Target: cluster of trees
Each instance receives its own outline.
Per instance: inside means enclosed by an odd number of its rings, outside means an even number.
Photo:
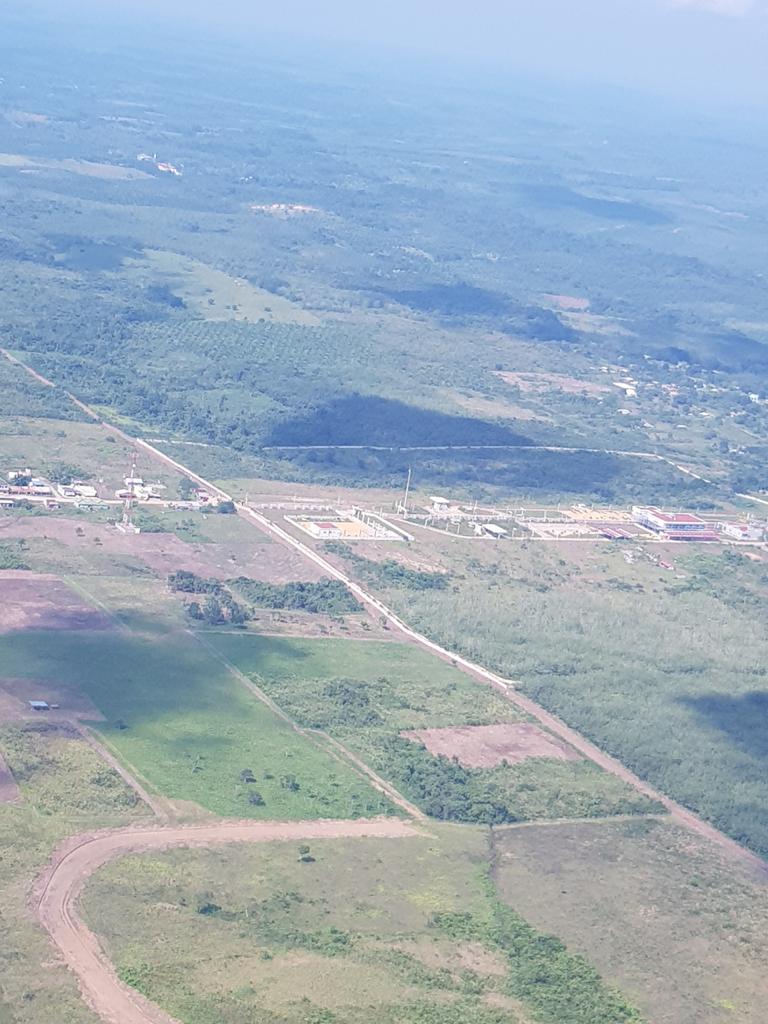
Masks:
[[[14,546],[7,544],[0,544],[0,569],[19,570],[28,570],[30,567],[24,560],[17,546]]]
[[[284,584],[272,584],[242,576],[223,583],[213,578],[203,578],[188,570],[178,570],[168,575],[169,588],[175,592],[208,596],[204,602],[192,602],[186,607],[191,617],[211,624],[226,623],[240,625],[252,617],[252,607],[305,611],[310,613],[340,616],[361,611],[362,607],[345,585],[339,581],[326,578],[316,582],[291,582]],[[232,595],[230,588],[247,600],[249,606],[242,606]]]
[[[227,624],[235,626],[241,626],[245,624],[250,616],[248,609],[244,607],[232,598],[226,591],[222,591],[218,595],[210,594],[203,603],[192,601],[187,606],[187,612],[192,619],[211,625],[218,625]]]
[[[389,773],[394,782],[429,815],[440,820],[445,820],[496,825],[513,822],[518,818],[505,803],[503,793],[485,779],[481,771],[473,771],[448,758],[430,754],[423,745],[395,736],[388,736],[382,742],[382,750],[389,766]]]
[[[326,578],[316,582],[291,582],[284,584],[274,584],[255,580],[244,577],[239,577],[228,582],[234,589],[256,607],[274,609],[298,610],[318,614],[340,616],[361,611],[362,606],[343,583],[337,580]]]
[[[343,542],[329,541],[324,545],[327,552],[343,557],[354,569],[358,576],[367,582],[377,584],[384,587],[394,587],[410,590],[441,590],[447,588],[450,578],[448,574],[413,569],[393,559],[379,561],[371,560],[359,555]]]
[[[76,465],[62,462],[56,462],[47,467],[45,471],[45,476],[51,481],[56,484],[69,485],[75,480],[87,480],[92,479],[93,474]]]
[[[221,582],[212,578],[202,578],[193,572],[185,570],[178,570],[168,575],[167,581],[171,591],[187,593],[219,595],[225,591]]]

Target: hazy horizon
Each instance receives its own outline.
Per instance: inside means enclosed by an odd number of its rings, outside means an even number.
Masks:
[[[284,0],[278,5],[254,5],[243,0],[164,0],[134,0],[130,6],[79,0],[66,9],[68,24],[79,19],[102,30],[118,25],[139,30],[166,23],[171,30],[182,16],[184,33],[197,26],[247,45],[276,34],[324,49],[331,45],[348,49],[353,58],[363,48],[384,60],[395,51],[448,65],[453,61],[481,63],[491,71],[518,74],[536,73],[578,84],[601,84],[651,92],[674,99],[763,107],[768,105],[768,74],[765,57],[768,41],[768,0],[579,0],[539,0],[534,4],[511,0],[479,0],[471,6],[451,0],[422,0],[413,6],[404,0],[392,0],[386,9],[363,11],[354,0],[332,0],[321,6],[302,0]],[[15,8],[16,19],[62,17],[61,9],[47,0],[31,0]]]

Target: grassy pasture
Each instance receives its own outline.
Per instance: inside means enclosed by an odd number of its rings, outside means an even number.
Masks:
[[[265,1024],[449,1024],[627,1024],[641,1020],[619,995],[607,989],[585,961],[570,956],[557,941],[540,935],[499,904],[486,881],[487,838],[481,830],[441,826],[422,837],[392,840],[327,840],[311,844],[308,862],[300,862],[298,845],[282,843],[204,851],[177,850],[149,857],[135,856],[110,864],[91,879],[83,901],[86,919],[105,942],[120,976],[187,1024],[234,1024],[255,1019]]]
[[[196,316],[211,320],[238,320],[252,322],[262,321],[299,324],[311,326],[320,323],[318,317],[285,297],[255,286],[245,278],[232,276],[201,261],[163,250],[146,250],[142,261],[130,261],[136,274],[155,283],[159,282],[165,285],[186,304],[187,308]]]
[[[524,721],[515,707],[489,688],[473,683],[466,675],[411,645],[382,642],[339,640],[295,640],[222,634],[210,638],[216,648],[261,686],[302,725],[323,729],[344,743],[422,806],[427,806],[412,777],[413,766],[405,762],[408,754],[419,749],[403,741],[399,747],[391,743],[403,730]],[[518,764],[472,772],[480,792],[494,794],[520,819],[644,812],[651,805],[623,783],[586,761],[566,762],[537,758]],[[425,757],[421,764],[427,772],[432,758]]]
[[[149,813],[142,801],[81,737],[66,728],[52,728],[43,723],[34,722],[22,725],[5,725],[0,728],[0,751],[20,787],[22,800],[40,815],[62,817],[72,820],[97,818],[112,822],[144,816]]]
[[[106,720],[95,724],[107,744],[157,791],[173,800],[188,801],[215,813],[232,817],[276,818],[349,817],[385,813],[392,808],[350,769],[310,742],[244,689],[217,659],[186,633],[150,635],[42,632],[0,636],[0,675],[54,681],[87,693]],[[250,769],[255,782],[243,782],[239,775]],[[255,791],[262,795],[263,804],[249,802]]]
[[[732,864],[722,862],[719,852],[709,844],[666,823],[646,820],[641,822],[561,825],[497,831],[495,835],[494,877],[501,897],[539,928],[557,933],[572,950],[581,952],[652,1020],[681,1024],[762,1024],[768,989],[764,966],[768,948],[768,890],[735,872]]]

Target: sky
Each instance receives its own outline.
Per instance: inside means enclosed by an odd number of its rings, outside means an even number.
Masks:
[[[130,21],[164,20],[195,24],[263,44],[265,34],[276,32],[346,48],[352,56],[372,49],[385,60],[388,52],[399,50],[514,72],[533,72],[577,82],[596,82],[649,90],[673,97],[768,107],[768,0],[378,0],[107,0],[67,0],[68,16],[81,15],[107,22],[112,17]],[[26,0],[26,8],[42,6],[55,0]]]

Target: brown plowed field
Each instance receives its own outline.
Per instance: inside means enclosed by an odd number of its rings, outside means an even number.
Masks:
[[[406,738],[420,740],[433,755],[455,758],[467,768],[479,768],[494,767],[504,762],[515,764],[534,757],[544,757],[562,760],[580,760],[581,756],[571,747],[561,740],[531,723],[484,725],[415,730],[402,733]]]
[[[120,981],[99,945],[97,938],[77,916],[77,900],[89,876],[106,862],[121,856],[176,847],[202,847],[239,842],[297,841],[348,838],[404,838],[419,835],[410,823],[388,818],[356,821],[265,822],[231,822],[192,826],[129,828],[74,837],[58,847],[50,864],[39,881],[34,894],[34,908],[41,923],[49,933],[65,961],[77,976],[83,996],[92,1009],[108,1024],[178,1024],[173,1018]]]
[[[100,630],[113,628],[113,623],[108,616],[86,605],[64,582],[53,576],[14,572],[1,572],[0,577],[0,633],[31,629],[60,630]]]

